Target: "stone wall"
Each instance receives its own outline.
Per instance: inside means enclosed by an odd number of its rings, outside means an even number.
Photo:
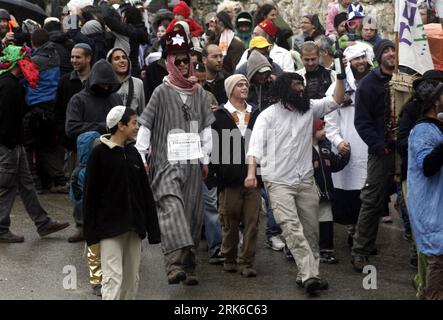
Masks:
[[[244,5],[246,10],[254,10],[259,5],[266,3],[274,4],[278,9],[279,13],[283,18],[291,27],[296,34],[299,30],[299,22],[301,17],[305,14],[318,14],[322,22],[324,23],[327,7],[331,0],[253,0],[249,1],[239,1]],[[368,15],[376,16],[380,27],[379,32],[383,37],[393,38],[394,20],[395,13],[394,10],[394,0],[360,0],[365,9],[365,14]],[[193,2],[195,7],[198,11],[198,15],[203,15],[206,10],[214,10],[216,3],[222,1],[212,0],[194,0]]]

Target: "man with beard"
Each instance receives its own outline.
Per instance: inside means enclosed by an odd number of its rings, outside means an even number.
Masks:
[[[58,84],[55,110],[55,114],[57,126],[57,133],[65,149],[65,175],[70,177],[76,165],[77,160],[76,147],[76,141],[67,137],[65,130],[66,116],[66,112],[68,104],[72,97],[83,89],[85,83],[91,72],[92,49],[88,44],[80,43],[75,45],[71,52],[71,63],[74,70],[72,72],[61,77]],[[76,225],[76,232],[67,239],[71,243],[83,241],[83,234],[82,229],[83,221],[81,211],[75,207],[73,215]]]
[[[0,48],[6,48],[9,44],[13,44],[15,43],[15,39],[14,32],[10,32],[9,26],[10,16],[9,12],[8,11],[4,9],[0,9],[0,37],[1,39]]]
[[[203,62],[206,68],[206,80],[203,86],[204,89],[210,92],[214,95],[216,99],[218,104],[226,103],[228,100],[224,87],[224,81],[229,75],[223,68],[223,56],[222,51],[218,45],[212,44],[208,44],[203,50],[202,54],[203,58]]]
[[[319,225],[319,198],[313,175],[312,154],[312,132],[313,120],[321,117],[337,108],[343,103],[345,90],[343,80],[337,80],[334,95],[317,100],[309,99],[304,92],[303,78],[298,73],[286,73],[276,79],[272,92],[279,101],[269,107],[258,116],[252,133],[248,151],[249,161],[248,174],[244,185],[249,188],[253,188],[257,186],[256,172],[257,164],[261,165],[261,175],[269,194],[269,199],[274,212],[275,219],[282,229],[282,234],[290,251],[294,257],[299,271],[296,282],[299,286],[304,287],[307,293],[313,293],[321,289],[325,289],[329,286],[326,281],[319,278],[319,247],[318,243]]]
[[[346,76],[345,87],[346,91],[345,100],[343,107],[325,116],[327,137],[335,148],[342,154],[348,153],[352,150],[348,165],[341,171],[332,174],[334,189],[334,199],[332,206],[335,222],[348,225],[348,242],[352,247],[352,237],[355,233],[355,229],[361,204],[360,197],[360,193],[366,178],[366,169],[368,155],[367,146],[359,136],[354,125],[355,105],[355,93],[359,85],[362,78],[369,73],[372,64],[373,54],[372,48],[368,45],[363,43],[358,43],[347,48],[344,52],[344,56],[349,62],[346,72]],[[335,87],[334,83],[328,90],[327,95],[331,95]]]
[[[355,271],[362,272],[364,266],[368,264],[368,257],[374,249],[378,230],[379,219],[382,215],[387,198],[388,190],[393,181],[395,162],[395,143],[393,139],[390,117],[391,113],[390,103],[386,99],[388,92],[387,85],[391,79],[395,66],[395,47],[393,42],[389,40],[382,40],[375,45],[374,52],[379,67],[373,70],[361,80],[356,92],[356,106],[354,123],[358,133],[368,147],[367,178],[360,197],[362,202],[353,242],[351,262]]]
[[[304,67],[303,69],[297,71],[304,79],[306,86],[305,90],[308,98],[313,99],[320,99],[326,96],[326,92],[335,79],[335,72],[331,70],[328,70],[324,67],[320,65],[320,48],[313,42],[305,42],[301,47],[301,57]]]

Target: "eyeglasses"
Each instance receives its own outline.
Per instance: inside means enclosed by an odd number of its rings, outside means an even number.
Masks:
[[[181,59],[177,59],[176,57],[175,63],[174,61],[175,66],[180,66],[181,63],[184,63],[186,65],[190,63],[190,58],[188,57]]]

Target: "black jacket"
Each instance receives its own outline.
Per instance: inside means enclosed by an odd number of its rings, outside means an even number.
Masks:
[[[320,99],[326,96],[326,92],[332,83],[331,76],[331,70],[326,70],[323,66],[319,65],[317,70],[312,72],[306,72],[305,76],[306,78],[306,84],[305,91],[309,99]]]
[[[331,173],[340,171],[348,164],[350,157],[350,153],[344,156],[340,154],[334,154],[331,150],[331,142],[327,139],[323,140],[318,143],[320,153],[313,146],[313,159],[314,177],[319,190],[320,201],[331,201],[334,189]]]
[[[243,185],[248,171],[248,164],[246,156],[246,149],[249,144],[249,141],[252,130],[259,113],[258,108],[253,108],[244,138],[242,135],[229,111],[222,105],[214,113],[216,120],[212,125],[212,129],[217,132],[217,136],[213,134],[213,139],[218,137],[218,141],[214,141],[213,146],[219,146],[218,150],[213,150],[211,157],[212,166],[216,175],[218,191],[222,190],[226,187],[235,187]],[[234,149],[237,144],[241,140],[240,149]],[[223,137],[229,136],[229,140],[225,141]],[[229,129],[230,136],[226,134]],[[226,155],[230,157],[225,159]]]
[[[155,89],[163,82],[163,78],[168,74],[165,63],[164,59],[160,59],[152,63],[146,67],[146,75],[144,79],[143,78],[145,93],[145,99],[146,103],[148,103]]]
[[[68,34],[61,31],[49,31],[49,37],[50,41],[54,43],[60,58],[60,70],[61,76],[65,75],[66,73],[70,73],[73,69],[72,65],[70,61],[71,57],[71,52],[74,45],[74,41],[70,38]]]
[[[63,144],[67,149],[71,150],[75,150],[76,146],[76,141],[71,139],[67,137],[65,130],[66,118],[66,113],[69,102],[74,95],[80,92],[83,88],[83,84],[74,70],[72,72],[61,77],[58,84],[56,102],[55,109],[55,113],[57,125],[58,136],[62,139]]]
[[[95,64],[92,69],[89,77],[85,84],[85,88],[71,98],[68,104],[66,115],[66,125],[65,127],[67,136],[75,141],[80,134],[89,131],[97,131],[102,134],[106,133],[106,117],[109,111],[114,107],[123,104],[121,97],[116,93],[119,89],[121,85],[110,64],[106,61],[102,59]],[[106,84],[110,87],[106,94],[99,94],[98,89],[98,84]]]
[[[403,107],[400,113],[398,123],[398,129],[396,147],[401,159],[401,179],[405,181],[407,177],[408,151],[408,140],[410,132],[421,115],[422,102],[416,97],[412,97]]]
[[[87,244],[92,245],[103,239],[115,237],[130,231],[134,231],[143,239],[148,231],[148,239],[151,244],[160,243],[160,232],[155,205],[145,169],[141,157],[133,144],[128,144],[123,148],[119,146],[110,146],[102,136],[101,143],[92,150],[87,166],[85,178],[83,207],[84,219],[84,233]]]
[[[15,146],[23,144],[23,137],[22,122],[25,109],[25,88],[19,83],[19,79],[14,76],[9,71],[0,76],[0,145],[3,145],[12,150]]]
[[[228,100],[225,89],[224,84],[225,79],[229,77],[229,75],[226,71],[222,70],[223,71],[218,72],[214,80],[215,81],[210,82],[206,81],[203,86],[204,89],[212,93],[215,97],[217,101],[218,105],[226,103]]]
[[[388,92],[387,86],[392,76],[381,75],[380,67],[369,72],[360,82],[355,95],[355,114],[354,123],[357,131],[362,140],[368,145],[368,154],[383,154],[384,148],[393,148],[394,146],[391,139],[387,137],[388,129],[386,123],[386,119],[387,111],[390,111],[390,106],[387,102]]]

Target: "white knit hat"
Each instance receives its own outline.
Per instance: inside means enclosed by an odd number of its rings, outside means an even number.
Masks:
[[[122,119],[124,112],[125,114],[126,107],[124,106],[119,105],[112,108],[107,115],[106,120],[106,125],[108,129],[109,130],[116,126],[121,119]]]

